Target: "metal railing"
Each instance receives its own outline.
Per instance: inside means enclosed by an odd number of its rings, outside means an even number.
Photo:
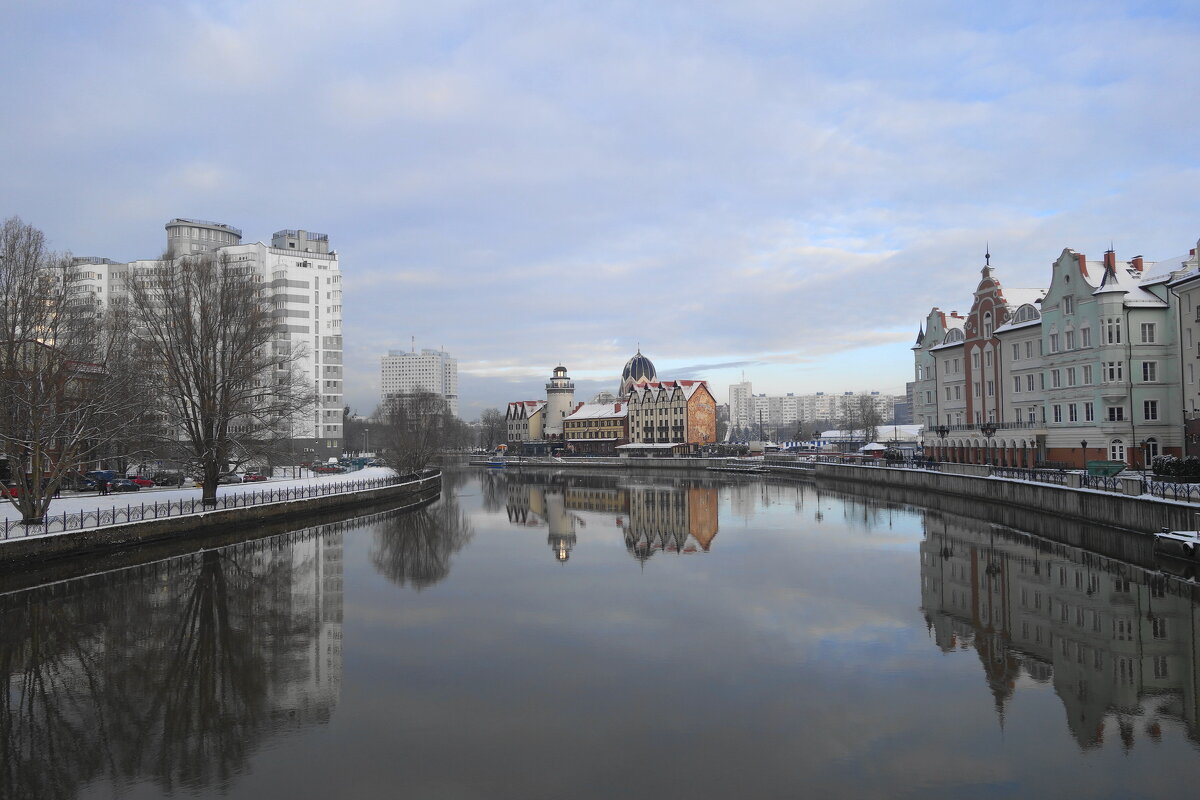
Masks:
[[[1067,485],[1067,472],[1059,470],[1045,470],[1011,467],[993,466],[990,473],[995,477],[1007,478],[1059,485]]]
[[[436,478],[440,473],[428,472],[420,476],[409,475],[324,483],[318,485],[257,490],[250,492],[231,492],[215,497],[215,504],[204,505],[200,496],[183,499],[95,509],[90,511],[82,510],[47,516],[39,523],[25,525],[21,520],[7,519],[3,521],[3,540],[58,534],[93,528],[184,516],[218,510],[238,508],[307,499],[407,484],[419,484]]]
[[[1150,479],[1143,481],[1143,491],[1150,494],[1164,499],[1181,500],[1191,502],[1200,501],[1200,484]]]

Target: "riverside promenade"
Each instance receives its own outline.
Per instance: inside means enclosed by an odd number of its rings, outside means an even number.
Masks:
[[[6,500],[0,507],[0,564],[65,556],[202,533],[231,526],[245,526],[333,512],[354,513],[386,505],[404,507],[428,502],[440,495],[441,473],[434,471],[417,476],[398,476],[388,468],[374,467],[350,473],[219,486],[216,506],[202,506],[200,488],[167,488],[103,495],[93,492],[67,493],[55,500],[42,524],[23,526],[16,509]]]

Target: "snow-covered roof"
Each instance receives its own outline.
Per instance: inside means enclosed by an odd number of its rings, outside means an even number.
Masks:
[[[582,403],[575,411],[565,418],[565,420],[601,419],[606,418],[617,419],[627,417],[627,405],[623,402],[611,403]]]
[[[1002,287],[1002,293],[1005,300],[1010,307],[1014,309],[1026,304],[1031,304],[1044,299],[1047,290],[1043,288],[1016,288]]]
[[[1142,287],[1142,273],[1125,262],[1119,262],[1111,272],[1107,271],[1099,287],[1093,291],[1094,295],[1116,292],[1125,292],[1124,306],[1151,307],[1167,307],[1168,303],[1164,300],[1157,297]]]
[[[695,392],[703,386],[707,391],[707,382],[702,380],[680,380],[672,381],[668,380],[655,382],[641,383],[634,386],[630,391],[630,395],[636,395],[639,401],[643,401],[646,395],[663,391],[670,392],[677,388],[681,390],[685,399],[690,399]]]

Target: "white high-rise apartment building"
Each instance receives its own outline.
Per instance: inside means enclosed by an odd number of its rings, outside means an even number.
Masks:
[[[457,359],[442,350],[424,349],[419,353],[406,351],[392,350],[381,359],[381,402],[386,401],[389,396],[424,391],[440,395],[446,400],[451,414],[458,417],[458,388]]]
[[[730,437],[734,436],[738,429],[749,430],[756,435],[760,424],[773,429],[778,427],[818,421],[834,421],[841,415],[843,398],[854,396],[853,392],[838,394],[817,393],[801,395],[790,393],[779,395],[753,394],[751,381],[729,385]],[[894,407],[897,397],[873,391],[868,393],[882,420],[891,421],[894,416]]]
[[[729,386],[728,394],[729,416],[730,414],[729,425],[730,430],[737,428],[745,428],[749,426],[753,417],[752,399],[753,394],[751,381],[744,381]]]
[[[273,234],[270,245],[259,242],[242,244],[242,230],[220,223],[178,218],[166,223],[168,253],[177,257],[213,251],[235,262],[252,265],[270,289],[276,323],[276,345],[285,346],[297,354],[296,368],[312,383],[318,401],[314,410],[294,419],[291,426],[291,451],[298,460],[320,460],[341,455],[343,398],[342,289],[338,255],[329,248],[328,235],[300,230],[281,230]],[[79,290],[93,294],[98,308],[127,296],[126,282],[139,271],[152,268],[156,261],[114,262],[105,258],[75,258],[82,273]]]

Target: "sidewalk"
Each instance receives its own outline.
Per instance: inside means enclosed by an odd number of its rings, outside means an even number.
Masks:
[[[78,493],[66,492],[52,501],[46,516],[60,516],[64,513],[94,512],[98,509],[108,510],[187,500],[198,499],[203,491],[199,488],[145,488],[137,492],[113,493],[102,495],[94,491]],[[225,484],[218,486],[217,497],[235,494],[247,494],[272,490],[318,486],[384,478],[394,475],[393,471],[384,467],[369,467],[353,472],[296,479],[275,479],[267,481],[238,484]],[[0,501],[0,520],[20,521],[20,514],[7,498]]]

